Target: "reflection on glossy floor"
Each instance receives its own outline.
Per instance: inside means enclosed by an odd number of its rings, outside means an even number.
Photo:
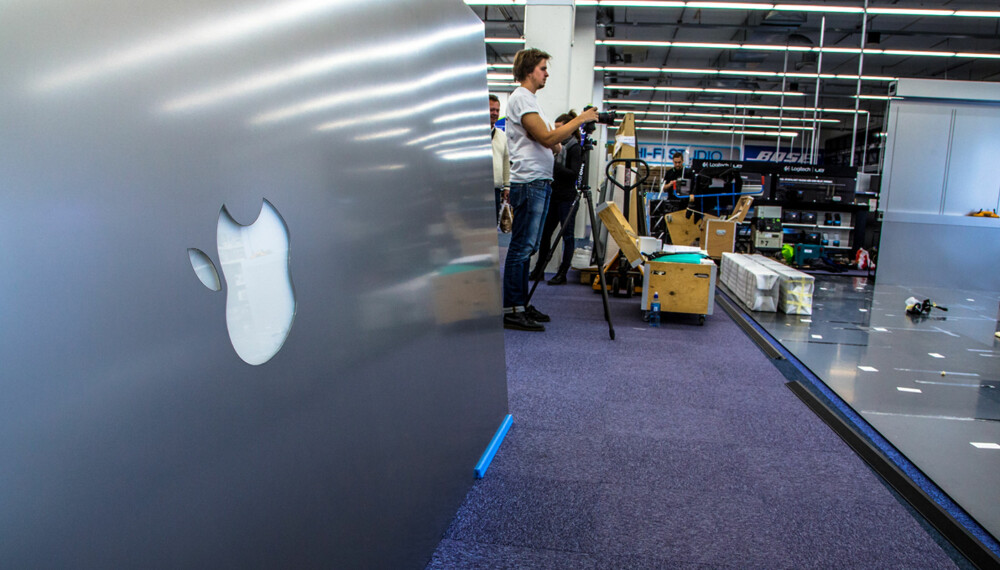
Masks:
[[[812,316],[748,312],[754,319],[843,399],[995,537],[1000,537],[1000,340],[996,340],[1000,294],[928,288],[874,285],[866,278],[817,275]],[[926,318],[905,315],[905,301],[910,296],[934,301],[949,311],[932,310]]]

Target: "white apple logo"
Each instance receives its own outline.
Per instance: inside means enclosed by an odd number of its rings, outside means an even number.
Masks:
[[[271,203],[264,199],[258,218],[251,225],[244,226],[235,221],[224,206],[220,211],[217,232],[217,247],[222,270],[228,290],[226,301],[226,320],[230,340],[240,358],[251,365],[260,365],[271,359],[281,348],[288,336],[295,316],[296,304],[289,266],[289,233],[283,219]],[[204,285],[214,291],[222,290],[219,277],[211,258],[198,249],[190,248],[188,254],[194,271]]]

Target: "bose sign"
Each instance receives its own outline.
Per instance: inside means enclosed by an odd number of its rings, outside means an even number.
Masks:
[[[752,145],[746,145],[744,151],[744,160],[749,161],[761,161],[781,163],[798,163],[809,164],[808,154],[800,152],[791,152],[777,151],[760,146]],[[819,153],[820,158],[819,162],[822,162],[822,153]]]

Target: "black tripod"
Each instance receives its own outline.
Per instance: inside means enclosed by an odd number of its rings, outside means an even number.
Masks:
[[[585,129],[582,125],[580,129],[581,146],[583,150],[583,159],[576,182],[576,195],[569,211],[566,216],[560,223],[560,231],[549,250],[547,258],[539,267],[545,268],[551,260],[556,250],[556,246],[561,243],[569,228],[570,220],[575,214],[582,198],[586,200],[591,223],[594,252],[597,258],[597,263],[601,287],[604,315],[609,327],[609,335],[611,340],[615,340],[615,333],[610,315],[604,270],[604,255],[596,238],[597,219],[589,186],[584,184],[584,176],[589,160],[588,152],[593,149],[593,141],[587,137]],[[527,306],[542,278],[537,278],[534,282],[528,294],[525,305]]]

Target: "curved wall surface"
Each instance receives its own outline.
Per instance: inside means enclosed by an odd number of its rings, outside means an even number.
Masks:
[[[46,567],[418,567],[424,565],[472,481],[472,469],[507,410],[482,22],[461,2],[290,0],[281,2],[210,0],[161,2],[18,0],[4,3],[0,29],[0,439],[0,567]]]

